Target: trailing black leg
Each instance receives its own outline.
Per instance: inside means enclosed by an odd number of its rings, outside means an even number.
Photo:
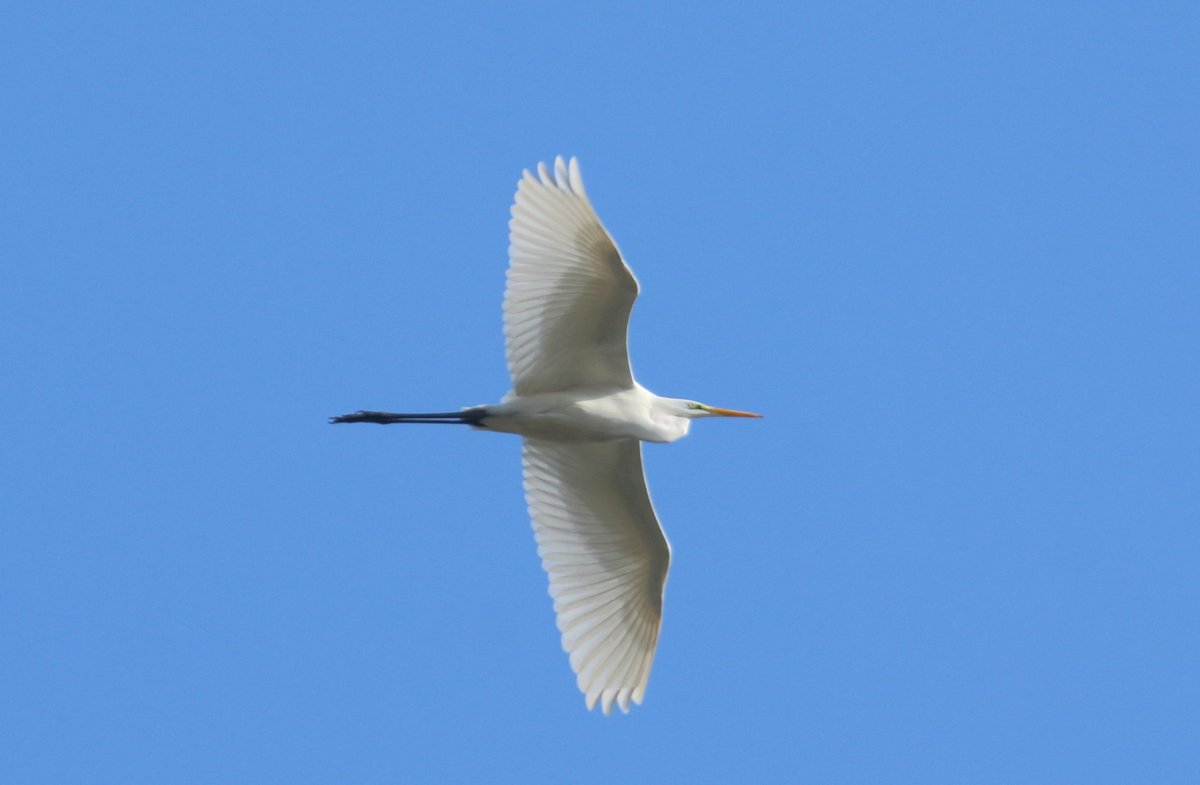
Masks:
[[[454,412],[430,413],[400,413],[369,411],[362,411],[330,418],[330,424],[350,423],[400,424],[407,423],[444,424],[456,424],[477,425],[486,414],[485,407],[476,407]]]

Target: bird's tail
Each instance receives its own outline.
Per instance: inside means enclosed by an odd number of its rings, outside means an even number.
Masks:
[[[486,407],[479,406],[465,409],[455,412],[427,413],[398,413],[371,411],[358,411],[354,413],[330,418],[332,424],[359,422],[381,424],[415,423],[434,424],[461,424],[477,426],[486,414]]]

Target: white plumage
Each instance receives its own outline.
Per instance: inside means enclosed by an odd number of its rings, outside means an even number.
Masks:
[[[509,267],[504,303],[505,346],[513,388],[499,404],[441,413],[411,414],[365,411],[334,418],[333,422],[416,423],[464,423],[480,429],[514,433],[524,436],[523,455],[525,491],[542,565],[547,573],[563,644],[589,710],[599,703],[604,713],[642,701],[658,640],[670,549],[656,518],[643,474],[641,441],[670,442],[687,434],[691,419],[714,416],[758,417],[752,414],[652,394],[633,379],[627,348],[628,319],[638,291],[638,283],[588,201],[577,161],[558,158],[552,174],[541,164],[536,177],[526,170],[518,185],[510,223]]]
[[[599,698],[606,714],[615,702],[627,712],[630,700],[640,704],[647,683],[661,621],[662,602],[670,551],[651,505],[643,475],[640,443],[632,438],[595,442],[556,442],[527,438],[524,445],[525,489],[543,567],[548,574],[562,641],[590,710]]]
[[[517,188],[510,224],[509,266],[504,304],[506,354],[516,396],[594,386],[632,387],[633,381],[627,350],[627,325],[639,285],[589,203],[575,158],[567,169],[561,157],[556,160],[554,179],[541,164],[538,179],[526,171]]]

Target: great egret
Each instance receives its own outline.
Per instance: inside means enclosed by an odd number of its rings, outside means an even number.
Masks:
[[[509,223],[509,264],[503,309],[506,356],[514,387],[500,403],[441,413],[399,413],[362,411],[330,419],[335,423],[451,423],[523,435],[524,488],[543,567],[547,573],[563,643],[589,711],[599,701],[606,716],[615,704],[625,712],[643,698],[658,637],[670,549],[654,513],[644,477],[640,441],[671,442],[687,434],[692,419],[717,416],[756,417],[760,415],[654,395],[634,380],[627,351],[627,326],[639,285],[588,201],[576,159],[556,158],[553,177],[542,163],[535,178],[527,169],[518,185]]]

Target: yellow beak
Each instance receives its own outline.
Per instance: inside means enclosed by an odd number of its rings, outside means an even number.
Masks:
[[[760,418],[763,415],[743,411],[720,408],[719,407],[706,407],[706,411],[719,416],[739,417]]]

